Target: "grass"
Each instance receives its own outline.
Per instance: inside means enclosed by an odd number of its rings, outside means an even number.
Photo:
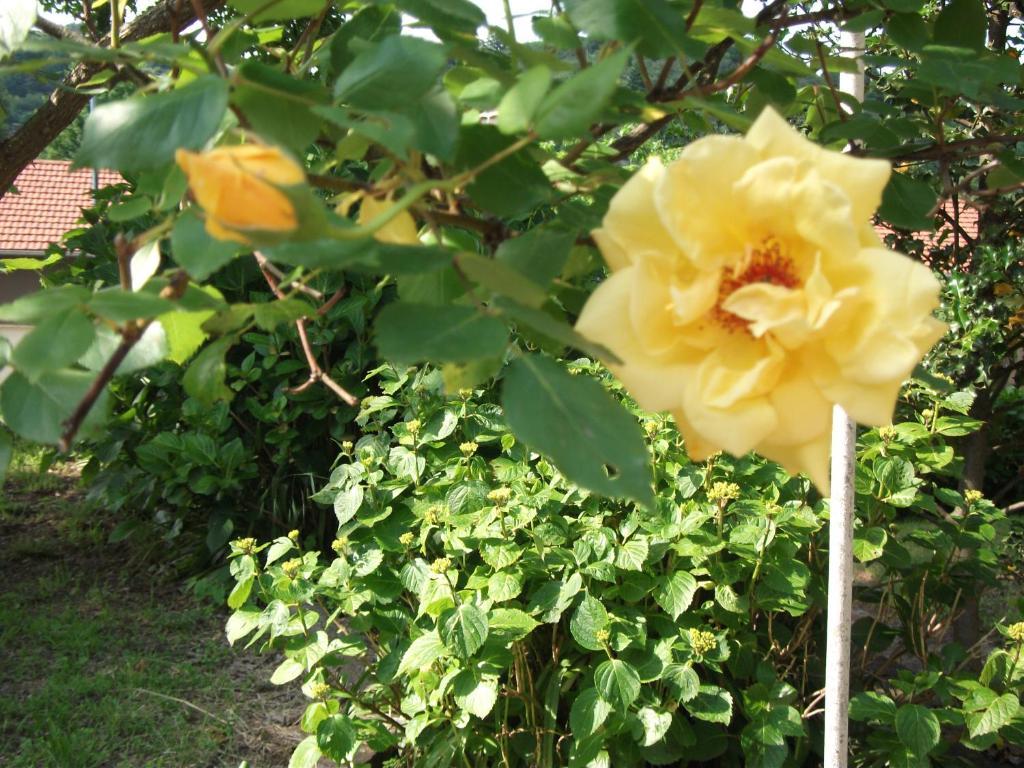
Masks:
[[[107,526],[95,512],[83,506],[67,467],[40,472],[39,456],[21,456],[11,471],[0,508],[0,562],[5,564],[0,610],[0,765],[16,768],[97,768],[111,766],[158,768],[282,766],[301,735],[294,726],[304,704],[294,690],[272,688],[266,681],[272,669],[250,651],[231,650],[223,639],[223,613],[186,595],[178,584],[155,583],[148,571],[126,566],[128,550],[106,544]]]

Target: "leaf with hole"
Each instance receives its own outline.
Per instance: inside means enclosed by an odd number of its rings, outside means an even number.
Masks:
[[[655,505],[646,445],[636,419],[608,394],[598,382],[586,376],[573,376],[557,363],[537,355],[524,355],[513,362],[506,373],[503,394],[503,404],[507,420],[515,435],[528,445],[546,454],[569,479],[590,490],[606,495],[633,498],[651,509]]]

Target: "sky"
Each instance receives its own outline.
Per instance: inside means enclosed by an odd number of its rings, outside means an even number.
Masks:
[[[514,23],[518,39],[525,41],[536,39],[532,31],[531,18],[534,14],[547,12],[551,6],[550,2],[546,0],[510,0],[510,4],[514,18]],[[490,24],[502,27],[506,27],[504,8],[502,0],[476,0],[476,4],[484,11]],[[73,21],[71,17],[63,14],[49,13],[42,13],[44,17],[59,23],[66,23]],[[138,7],[140,11],[154,4],[158,0],[140,0]]]
[[[551,5],[550,0],[509,0],[517,39],[522,42],[526,42],[537,39],[533,32],[531,20],[534,15],[544,14],[550,11]],[[486,14],[489,24],[505,28],[506,24],[503,0],[473,0]],[[743,13],[752,17],[764,4],[758,0],[742,0]],[[43,13],[45,17],[60,23],[67,23],[73,19],[63,14]],[[139,0],[138,6],[141,11],[153,4],[158,0]],[[431,33],[425,29],[423,36],[432,37]]]

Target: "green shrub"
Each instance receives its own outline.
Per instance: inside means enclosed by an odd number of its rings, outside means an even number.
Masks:
[[[313,498],[333,508],[340,527],[330,556],[292,536],[261,544],[247,538],[232,543],[229,639],[282,655],[271,682],[300,684],[311,701],[301,724],[309,736],[296,750],[293,766],[313,765],[320,753],[345,764],[361,745],[398,757],[401,765],[662,765],[689,762],[722,765],[812,765],[819,742],[828,508],[807,483],[758,458],[717,455],[704,465],[688,461],[676,430],[662,418],[642,417],[656,469],[657,509],[651,513],[585,493],[513,438],[486,389],[445,397],[438,371],[384,367],[375,372],[384,395],[366,399],[357,420],[365,436],[343,449],[329,481]],[[954,644],[948,628],[965,590],[977,593],[997,585],[1002,514],[978,494],[963,496],[955,489],[961,465],[947,439],[975,429],[967,393],[941,393],[916,381],[911,395],[931,413],[859,437],[857,556],[860,563],[854,636],[854,718],[858,765],[885,765],[898,754],[908,765],[1020,740],[1016,698],[1024,670],[1018,663],[1019,639],[996,644],[979,679],[971,664],[984,650]],[[570,370],[599,376],[595,365],[578,360]]]

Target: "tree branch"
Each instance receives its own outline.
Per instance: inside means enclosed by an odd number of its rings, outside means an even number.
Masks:
[[[350,406],[355,406],[359,403],[358,399],[330,377],[320,366],[313,351],[306,327],[306,318],[299,318],[295,323],[304,355],[310,372],[307,380],[301,384],[286,391],[294,395],[306,390],[315,383],[319,382],[323,384]],[[265,279],[275,296],[279,299],[286,298],[275,275],[269,260],[261,253],[257,251],[254,256]],[[321,309],[329,308],[344,296],[344,288],[337,291]]]
[[[0,199],[5,195],[23,169],[40,155],[43,151],[75,118],[87,105],[90,97],[76,90],[108,65],[104,62],[92,62],[86,61],[76,66],[47,100],[18,130],[0,143]],[[121,43],[135,41],[158,33],[183,29],[195,20],[194,12],[180,12],[176,0],[164,0],[142,14],[122,30]],[[206,12],[222,5],[225,0],[197,0]],[[109,35],[100,42],[101,47],[109,47],[110,41]]]
[[[84,44],[92,44],[89,40],[71,28],[62,26],[40,16],[36,18],[35,27],[49,36],[58,39],[65,39]]]
[[[116,374],[118,369],[137,342],[141,339],[152,320],[127,323],[121,330],[122,341],[97,376],[71,415],[64,423],[64,429],[58,443],[60,450],[65,452],[69,450],[84,421],[107,385]],[[183,295],[188,284],[188,274],[183,270],[179,270],[172,276],[171,281],[161,292],[161,298],[176,299]]]

